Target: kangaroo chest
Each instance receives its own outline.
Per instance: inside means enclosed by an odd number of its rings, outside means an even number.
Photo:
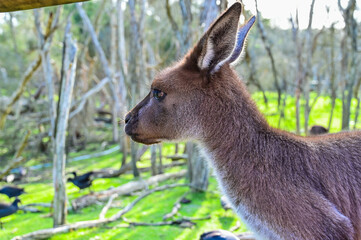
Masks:
[[[246,225],[248,229],[254,232],[257,232],[257,236],[256,236],[258,240],[278,240],[283,239],[270,228],[268,223],[264,221],[255,213],[250,212],[257,212],[257,210],[252,210],[247,202],[253,200],[246,200],[242,198],[242,194],[236,194],[237,190],[233,189],[239,187],[241,181],[239,178],[239,184],[234,177],[230,176],[230,171],[226,165],[220,166],[214,163],[216,162],[215,155],[203,148],[202,152],[204,156],[212,167],[214,171],[213,171],[219,185],[222,194],[226,196],[234,211],[241,219]],[[241,173],[239,177],[241,179]]]

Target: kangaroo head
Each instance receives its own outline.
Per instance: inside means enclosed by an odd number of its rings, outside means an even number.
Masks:
[[[238,59],[242,52],[247,34],[255,21],[255,17],[253,17],[245,24],[239,28],[239,19],[242,9],[242,5],[237,1],[215,21],[195,46],[181,61],[172,66],[161,71],[153,80],[149,94],[126,115],[125,122],[125,132],[135,141],[146,144],[151,144],[160,142],[164,140],[170,141],[175,140],[193,140],[202,139],[204,136],[202,128],[206,124],[210,124],[205,117],[210,111],[222,111],[217,104],[218,100],[227,91],[232,91],[231,87],[227,90],[221,80],[233,73],[229,66],[233,62]]]

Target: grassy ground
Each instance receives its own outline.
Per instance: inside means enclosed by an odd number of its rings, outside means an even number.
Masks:
[[[186,229],[175,226],[149,227],[141,227],[125,228],[120,220],[105,227],[81,230],[52,237],[53,240],[68,239],[118,239],[145,240],[149,239],[180,240],[198,239],[203,232],[214,229],[229,229],[236,225],[237,218],[231,211],[225,212],[220,205],[220,196],[215,179],[211,176],[209,190],[205,193],[189,193],[187,197],[193,201],[189,205],[182,205],[180,214],[190,217],[202,217],[210,215],[211,219],[199,221],[193,228]],[[152,194],[137,204],[135,208],[124,216],[131,221],[154,222],[162,221],[163,215],[170,212],[175,201],[188,190],[185,186]],[[0,231],[0,240],[10,239],[15,236],[46,228],[52,227],[52,220],[48,213],[49,209],[43,209],[45,213],[24,213],[20,211],[13,215],[3,218],[4,229]],[[36,203],[51,203],[53,196],[53,188],[51,180],[51,168],[46,168],[35,172],[29,182],[20,184],[21,187],[25,187],[27,193],[20,197],[23,204]],[[75,162],[67,163],[67,172],[75,170],[81,172],[105,168],[120,168],[121,153],[113,153],[106,156]],[[330,113],[331,101],[329,97],[319,97],[310,115],[309,125],[317,124],[327,126]],[[260,93],[253,94],[259,108],[265,115],[271,126],[278,127],[279,117],[276,102],[277,96],[273,93],[267,93],[270,103],[266,106]],[[68,223],[84,220],[97,219],[103,205],[94,205],[77,212],[69,212],[67,219]],[[95,179],[92,190],[97,191],[119,186],[134,179],[131,174],[124,174],[117,178],[107,179]],[[281,121],[280,128],[294,132],[296,127],[294,98],[288,97],[286,104],[285,118]],[[110,209],[107,216],[111,215],[118,211],[137,197],[135,196],[123,196],[114,201],[115,207]],[[341,122],[341,101],[337,100],[334,117],[331,127],[331,132],[336,132],[340,130]],[[88,192],[88,190],[80,192],[71,183],[67,183],[67,194],[70,201]],[[150,155],[148,151],[139,163],[138,167],[149,166]],[[165,144],[163,155],[168,155],[174,153],[174,146],[170,144]],[[94,146],[90,149],[71,154],[72,157],[88,154],[94,151]],[[35,158],[27,162],[27,166],[38,164]],[[353,100],[351,119],[353,119],[356,102]],[[6,197],[0,195],[0,202],[10,202]],[[150,173],[142,173],[142,178],[148,178]],[[237,234],[247,229],[242,225]],[[174,168],[166,171],[179,171],[181,168]],[[176,182],[183,183],[184,179]],[[357,128],[361,127],[358,123]]]
[[[215,179],[211,177],[210,182],[209,191],[205,193],[190,193],[186,196],[193,201],[189,204],[182,205],[180,212],[183,216],[192,217],[204,217],[210,215],[212,219],[198,221],[196,226],[190,229],[186,229],[175,226],[149,227],[142,227],[124,228],[121,221],[116,222],[105,227],[81,230],[52,237],[51,239],[132,239],[197,239],[204,231],[221,228],[228,229],[237,224],[237,217],[231,211],[225,212],[221,207],[219,198],[220,198]],[[170,212],[175,201],[189,190],[185,187],[181,187],[173,189],[155,193],[149,196],[137,204],[135,208],[124,216],[131,221],[154,222],[162,221],[163,215]],[[31,232],[37,230],[52,227],[52,220],[48,213],[48,209],[44,208],[44,213],[24,213],[21,211],[13,215],[3,218],[4,228],[0,233],[0,239],[10,239],[15,236]],[[51,169],[44,169],[37,172],[42,176],[41,180],[35,182],[20,184],[19,186],[24,187],[28,193],[20,197],[23,204],[36,203],[51,203],[53,196],[53,187],[50,179]],[[69,163],[67,166],[67,171],[77,170],[81,172],[85,172],[91,170],[111,167],[115,168],[119,167],[121,157],[121,153],[114,153],[107,156]],[[78,212],[69,212],[67,219],[68,223],[78,222],[77,221],[97,219],[103,207],[102,205],[96,205],[85,208]],[[98,191],[119,186],[134,179],[131,174],[124,174],[117,178],[107,179],[96,179],[93,184],[93,190]],[[128,196],[119,198],[114,201],[115,207],[108,211],[107,216],[111,216],[136,198],[136,196]],[[88,189],[80,193],[71,183],[67,183],[67,193],[70,201],[84,194],[88,193]],[[143,160],[139,163],[139,167],[147,166],[150,155],[148,151],[144,156]],[[166,155],[174,152],[173,146],[166,144],[164,148],[164,154]],[[9,202],[6,196],[0,195],[0,202]],[[179,171],[182,167],[168,169],[167,172],[172,172]],[[142,178],[150,177],[149,173],[142,173]],[[246,231],[243,225],[237,232]],[[186,180],[182,179],[177,181],[177,183],[182,183]],[[174,181],[163,182],[166,184],[173,183]],[[48,176],[44,180],[44,174]]]
[[[313,104],[316,98],[316,101],[311,111],[309,117],[309,126],[316,125],[321,125],[327,128],[330,116],[331,108],[331,98],[328,96],[321,96],[317,98],[315,93],[311,93],[310,104]],[[267,107],[264,102],[262,92],[256,92],[252,96],[261,112],[265,115],[271,126],[278,127],[280,115],[277,106],[277,94],[272,92],[266,92],[269,102]],[[281,122],[279,128],[285,130],[295,132],[296,130],[296,117],[295,98],[289,95],[286,100],[285,111],[284,117]],[[337,132],[341,131],[342,107],[342,103],[341,99],[336,99],[336,101],[330,132]],[[361,129],[361,121],[357,121],[356,127],[354,122],[357,100],[353,99],[351,103],[350,128]],[[301,132],[303,135],[306,131],[303,129],[304,123],[303,106],[300,110]],[[304,102],[304,100],[301,100],[301,107]]]

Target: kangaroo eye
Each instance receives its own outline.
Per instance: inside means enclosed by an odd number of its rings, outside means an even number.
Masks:
[[[153,96],[156,100],[160,101],[164,99],[166,95],[167,94],[158,89],[153,89]]]

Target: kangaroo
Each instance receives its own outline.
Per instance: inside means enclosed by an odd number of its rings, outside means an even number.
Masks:
[[[247,35],[256,20],[254,16],[239,28],[239,19],[243,6],[237,1],[213,23],[194,47],[185,56],[182,60],[158,73],[152,82],[149,94],[125,116],[125,132],[135,141],[145,144],[152,144],[164,141],[176,141],[193,140],[201,145],[210,163],[215,168],[215,174],[221,188],[237,214],[256,235],[257,239],[312,240],[332,240],[361,239],[361,132],[347,132],[310,137],[304,137],[276,129],[270,126],[257,108],[245,86],[230,65],[238,59],[244,48]]]

